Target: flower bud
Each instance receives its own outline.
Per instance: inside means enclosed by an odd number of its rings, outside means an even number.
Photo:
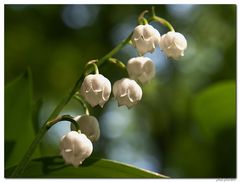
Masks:
[[[62,137],[60,141],[60,155],[62,155],[64,159],[67,164],[71,164],[75,167],[77,167],[82,164],[82,163],[86,158],[90,156],[93,150],[93,146],[90,140],[83,134],[79,133],[75,131],[71,131]]]
[[[168,57],[170,57],[176,60],[177,60],[181,57],[184,56],[184,51],[187,47],[187,42],[184,36],[181,34],[177,32],[170,31],[162,36],[160,43],[160,47]]]
[[[130,77],[132,79],[139,81],[143,84],[147,82],[152,79],[155,75],[155,67],[151,59],[146,57],[134,57],[136,58],[131,58],[128,62],[127,66],[127,70]]]
[[[158,45],[161,38],[160,33],[154,28],[151,25],[147,24],[145,25],[138,25],[134,30],[131,39],[133,45],[137,50],[140,55],[142,55],[148,52],[153,52]]]
[[[142,96],[142,90],[140,86],[136,83],[136,81],[126,78],[123,78],[123,79],[116,81],[113,86],[113,94],[118,103],[118,106],[121,106],[125,105],[129,108],[130,108],[135,105],[141,100]]]
[[[111,90],[111,84],[109,80],[102,75],[100,74],[90,74],[86,76],[81,86],[80,91],[81,94],[88,103],[93,107],[97,106],[95,105],[100,105],[102,108],[105,103],[106,103],[110,96]]]
[[[74,119],[79,125],[81,132],[81,133],[85,134],[88,138],[89,139],[93,142],[95,142],[99,139],[100,135],[100,130],[99,126],[98,121],[94,116],[84,115],[78,115],[80,116],[76,116]],[[71,130],[76,130],[75,126],[72,123],[71,126]]]

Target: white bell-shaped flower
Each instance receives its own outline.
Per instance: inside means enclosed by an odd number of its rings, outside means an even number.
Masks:
[[[127,70],[130,78],[138,81],[142,83],[143,84],[147,82],[152,79],[155,75],[155,66],[150,58],[144,57],[134,57],[136,58],[131,58],[128,62],[127,66]]]
[[[132,80],[127,78],[123,78],[123,79],[116,81],[113,86],[113,94],[118,103],[118,106],[122,106],[125,105],[129,108],[130,108],[135,105],[141,100],[142,96],[142,90],[135,80]]]
[[[177,60],[183,56],[184,56],[184,51],[187,47],[187,42],[185,38],[181,33],[170,31],[162,36],[160,43],[160,47],[168,57],[170,57],[176,60]]]
[[[131,39],[133,45],[137,50],[140,55],[143,55],[148,52],[153,52],[158,45],[161,38],[160,33],[155,28],[148,24],[144,25],[138,25],[134,30]]]
[[[74,119],[79,125],[81,132],[82,133],[86,135],[92,142],[96,142],[99,138],[100,136],[100,130],[98,121],[94,116],[84,115],[80,115],[75,117],[74,118]],[[75,126],[71,123],[71,130],[76,130]]]
[[[111,90],[111,84],[110,82],[107,78],[100,74],[90,74],[86,76],[81,86],[80,91],[81,94],[88,103],[93,107],[97,106],[95,105],[101,105],[99,106],[103,107],[105,103],[106,103],[110,96]]]
[[[62,137],[60,141],[60,153],[63,157],[66,163],[67,164],[71,164],[75,167],[77,167],[82,164],[82,163],[86,158],[90,156],[93,150],[93,146],[91,141],[86,137],[86,135],[79,133],[75,131],[71,131]]]

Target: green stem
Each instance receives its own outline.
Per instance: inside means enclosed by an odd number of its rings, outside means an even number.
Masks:
[[[76,129],[76,131],[79,131],[80,129],[78,124],[74,119],[72,116],[68,115],[64,115],[60,116],[48,122],[47,121],[46,128],[48,129],[50,128],[57,123],[61,121],[68,121],[74,124],[74,125]]]
[[[119,44],[111,51],[103,57],[100,59],[99,60],[97,63],[98,66],[102,65],[104,62],[114,55],[125,46],[129,43],[131,39],[132,33],[130,35]]]
[[[30,161],[31,157],[35,150],[37,146],[40,142],[42,138],[47,131],[49,127],[49,121],[50,121],[57,117],[64,107],[71,99],[76,92],[77,92],[84,77],[84,70],[82,70],[79,77],[74,86],[67,96],[63,98],[60,102],[55,108],[47,120],[40,129],[38,133],[23,157],[19,164],[13,172],[11,176],[12,177],[17,177],[21,176],[24,172],[27,166]],[[115,54],[120,50],[126,45],[128,44],[131,39],[132,33],[128,36],[128,37],[119,44],[107,54],[98,61],[97,64],[98,67],[102,65],[103,63]],[[94,71],[92,67],[87,70],[90,72]]]
[[[11,177],[19,177],[24,171],[27,165],[32,154],[34,153],[35,149],[39,143],[41,139],[44,135],[46,133],[47,129],[46,125],[43,125],[43,126],[39,131],[37,135],[32,143],[23,157],[21,161],[17,167],[16,168],[11,175]]]
[[[152,21],[156,21],[162,24],[170,29],[170,31],[174,31],[175,33],[175,31],[173,27],[168,21],[163,18],[153,15],[154,16],[150,17],[148,21],[151,22]]]
[[[152,16],[156,16],[155,9],[154,5],[153,7],[152,5]]]
[[[83,107],[85,111],[86,116],[87,115],[90,115],[88,108],[86,104],[82,98],[78,95],[76,95],[75,93],[74,98],[80,102]]]
[[[144,16],[147,12],[148,14],[148,10],[145,10],[139,15],[138,20],[139,25],[140,24],[144,24],[142,25],[148,24],[148,22],[146,18],[144,18]]]
[[[99,74],[99,71],[97,65],[94,63],[93,63],[95,74]]]
[[[99,61],[97,60],[92,60],[88,62],[85,66],[85,71],[86,69],[85,75],[86,75],[90,74],[86,71],[88,71],[87,68],[89,65],[92,65],[94,69],[95,74],[99,74],[99,72],[98,67],[96,63]]]
[[[126,68],[125,64],[121,61],[115,58],[109,58],[109,62],[110,62],[117,65],[119,67],[123,69],[127,69]]]

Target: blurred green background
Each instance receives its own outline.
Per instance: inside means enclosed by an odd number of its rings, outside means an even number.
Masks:
[[[152,54],[145,55],[153,59],[157,69],[156,79],[143,87],[143,99],[137,106],[129,110],[123,106],[119,108],[112,97],[103,109],[97,107],[89,111],[99,119],[101,131],[100,140],[94,144],[93,156],[113,159],[131,164],[175,178],[181,177],[206,178],[236,178],[236,13],[236,5],[155,5],[156,14],[168,20],[174,26],[175,30],[183,34],[188,42],[188,47],[183,58],[179,61],[168,60],[159,48]],[[128,36],[137,24],[137,17],[145,9],[151,10],[151,5],[5,5],[5,85],[10,85],[5,88],[5,119],[10,115],[15,123],[9,124],[5,122],[5,166],[11,166],[17,162],[13,158],[17,155],[22,155],[34,136],[23,132],[25,127],[32,127],[21,124],[22,115],[28,113],[27,120],[33,120],[36,131],[44,120],[46,120],[58,102],[69,92],[87,61],[102,57],[122,40]],[[43,141],[36,156],[59,155],[58,142],[61,136],[69,131],[69,122],[62,122],[50,129]],[[104,74],[112,83],[116,80],[128,75],[112,64],[105,64],[100,69],[100,73]],[[137,56],[135,49],[129,45],[114,56],[126,63],[132,57]],[[65,114],[78,115],[83,113],[81,105],[73,99],[61,113]],[[32,81],[23,82],[11,87],[10,82],[24,72],[27,78],[32,77]],[[31,99],[26,105],[14,106],[15,99],[24,104],[27,96],[31,95]],[[150,23],[163,34],[168,30],[156,23]],[[14,143],[12,138],[17,138],[15,133],[20,133],[23,143]],[[18,114],[13,112],[14,107],[23,109]],[[24,90],[24,84],[30,85],[30,90]],[[25,71],[31,69],[31,74]],[[31,85],[33,89],[33,96],[31,92]]]

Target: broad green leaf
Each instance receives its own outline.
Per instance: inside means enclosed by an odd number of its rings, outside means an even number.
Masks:
[[[20,177],[29,178],[167,178],[166,176],[156,173],[142,169],[126,164],[110,160],[93,158],[91,157],[85,160],[82,165],[77,168],[70,165],[66,165],[61,156],[55,156],[53,157],[49,157],[39,158],[31,161],[28,166],[24,174]],[[16,166],[15,166],[5,170],[5,177],[9,177]]]
[[[193,101],[193,114],[194,120],[198,122],[199,126],[206,135],[211,137],[219,131],[230,126],[235,125],[236,121],[236,86],[235,81],[225,81],[216,84],[204,90],[197,95]]]
[[[28,69],[26,72],[15,80],[8,84],[5,88],[5,147],[5,167],[14,165],[18,163],[29,146],[34,138],[34,132],[31,120],[32,94],[32,84],[31,75]]]

